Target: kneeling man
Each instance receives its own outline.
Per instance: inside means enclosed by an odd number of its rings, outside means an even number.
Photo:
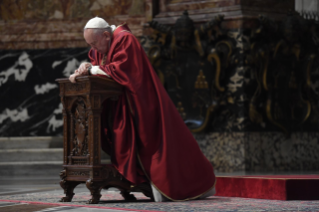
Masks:
[[[77,76],[90,74],[109,77],[124,86],[124,95],[120,96],[119,100],[108,104],[107,107],[112,107],[114,117],[111,130],[105,129],[101,148],[108,147],[113,166],[128,180],[133,184],[150,183],[155,201],[159,202],[167,200],[179,201],[181,200],[202,199],[215,194],[215,177],[212,165],[204,156],[190,131],[184,123],[181,117],[151,65],[146,54],[138,41],[125,23],[117,27],[111,26],[103,19],[97,17],[88,21],[84,29],[84,37],[87,43],[92,47],[89,53],[90,63],[82,63],[70,78],[70,82],[76,82]]]

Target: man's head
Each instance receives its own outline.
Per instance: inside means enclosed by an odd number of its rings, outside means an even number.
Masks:
[[[84,28],[84,37],[87,43],[94,49],[100,53],[105,54],[109,51],[111,39],[112,37],[113,26],[110,26],[104,19],[96,17],[89,20]]]

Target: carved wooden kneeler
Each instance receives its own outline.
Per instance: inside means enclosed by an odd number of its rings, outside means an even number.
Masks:
[[[62,202],[71,202],[74,195],[73,191],[75,187],[81,183],[86,183],[87,188],[90,190],[92,197],[87,203],[94,204],[99,202],[101,196],[100,191],[112,187],[118,188],[125,199],[129,201],[136,200],[134,196],[129,192],[142,192],[147,196],[152,198],[151,189],[149,185],[145,184],[137,186],[132,186],[130,182],[125,179],[111,164],[101,164],[101,119],[102,105],[105,100],[110,99],[116,101],[119,95],[123,94],[123,87],[110,79],[93,76],[82,76],[76,78],[77,82],[73,84],[67,78],[63,79],[57,79],[60,85],[60,95],[63,106],[63,119],[64,123],[63,134],[63,146],[64,150],[63,157],[63,170],[60,174],[61,179],[60,184],[63,189],[66,196],[61,199]]]

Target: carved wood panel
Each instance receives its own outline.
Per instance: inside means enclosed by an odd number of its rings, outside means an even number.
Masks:
[[[73,131],[73,142],[74,146],[71,153],[71,156],[85,156],[89,153],[88,148],[88,113],[85,102],[80,98],[77,98],[79,99],[75,102],[75,106],[73,108],[72,114],[74,114],[72,121],[74,126]]]
[[[77,92],[77,93],[84,92],[86,91],[86,87],[87,87],[86,83],[81,83],[77,84],[66,84],[65,89],[66,93],[70,93]]]

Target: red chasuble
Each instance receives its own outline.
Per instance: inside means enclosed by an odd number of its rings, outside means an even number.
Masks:
[[[194,199],[212,189],[215,183],[215,178],[213,167],[203,154],[194,138],[184,122],[152,67],[143,49],[137,39],[132,35],[128,26],[125,24],[116,28],[114,32],[109,51],[106,58],[95,50],[91,49],[89,55],[92,64],[97,65],[117,82],[125,87],[125,94],[119,98],[119,100],[113,103],[114,120],[113,124],[111,144],[111,152],[112,163],[125,178],[134,184],[138,184],[148,179],[163,195],[172,200],[181,200]],[[142,178],[141,171],[142,169],[146,178]]]

